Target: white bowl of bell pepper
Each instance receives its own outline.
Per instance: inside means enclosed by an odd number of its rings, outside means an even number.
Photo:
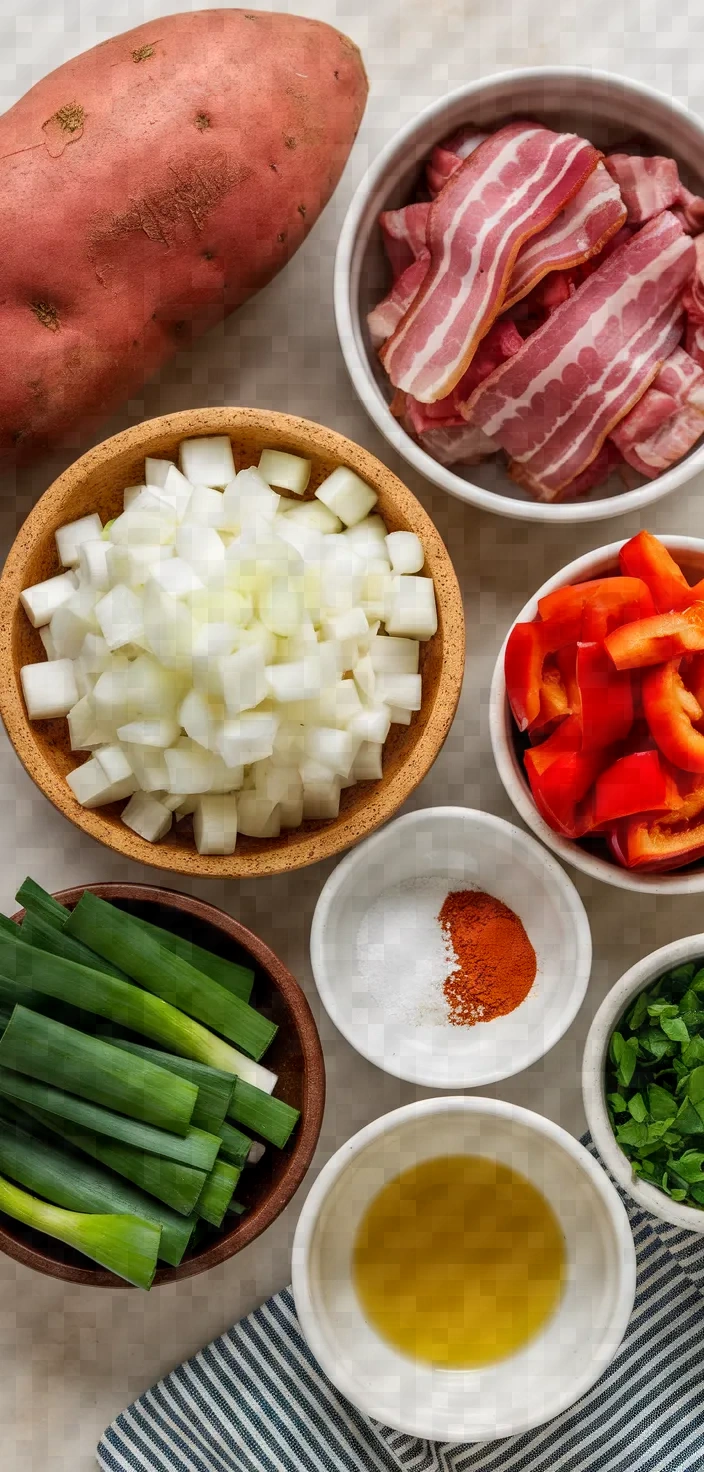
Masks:
[[[513,624],[496,662],[490,698],[490,728],[493,751],[503,785],[525,823],[562,859],[595,878],[628,890],[683,894],[704,892],[704,539],[640,534],[626,541],[609,544],[573,561],[540,588]]]

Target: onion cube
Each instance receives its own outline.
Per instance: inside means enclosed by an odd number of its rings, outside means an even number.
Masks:
[[[126,663],[124,668],[110,668],[99,675],[92,693],[97,719],[101,726],[113,727],[124,723],[129,719],[130,713],[128,680],[129,673]]]
[[[208,701],[202,692],[194,688],[186,695],[178,711],[178,721],[188,736],[201,746],[211,751],[217,749],[215,744],[218,730],[218,723]]]
[[[380,561],[389,566],[389,556],[386,543],[387,529],[383,519],[377,515],[370,515],[344,531],[344,542],[353,549],[365,562]]]
[[[74,592],[68,600],[57,609],[50,622],[50,630],[55,651],[58,658],[76,659],[81,651],[86,635],[90,632],[97,632],[99,628],[95,614],[95,594],[90,588],[83,588]]]
[[[258,601],[258,610],[260,619],[264,626],[279,637],[291,637],[302,623],[304,616],[304,605],[302,585],[298,587],[290,577],[275,577],[260,594]]]
[[[237,801],[234,796],[220,795],[206,795],[197,803],[193,818],[193,827],[195,842],[199,854],[232,854],[236,846],[238,826]]]
[[[146,792],[162,792],[167,788],[169,776],[164,757],[164,749],[130,743],[126,745],[126,754],[134,772],[139,787]]]
[[[365,518],[377,502],[377,495],[363,480],[347,467],[340,466],[327,477],[316,491],[316,497],[320,500],[348,527],[354,526]]]
[[[181,442],[179,446],[179,460],[182,473],[193,485],[200,485],[222,489],[232,481],[236,473],[231,444],[229,436],[224,435],[189,439]]]
[[[289,491],[296,495],[303,495],[309,483],[312,465],[310,460],[276,450],[262,450],[260,457],[258,469],[265,480],[272,486]]]
[[[399,724],[405,726],[411,725],[411,711],[392,706],[389,706],[390,719],[392,724]]]
[[[359,602],[369,620],[381,620],[385,618],[388,603],[393,584],[392,574],[388,563],[385,559],[375,558],[368,562],[364,577]]]
[[[388,736],[391,723],[391,718],[388,706],[384,704],[365,708],[349,722],[348,729],[351,735],[358,737],[364,743],[374,743],[383,745]]]
[[[172,542],[176,524],[175,512],[165,502],[161,510],[149,510],[132,507],[114,520],[110,527],[110,539],[113,544],[129,547],[148,545],[159,545]]]
[[[71,750],[84,750],[105,744],[107,739],[106,734],[100,727],[97,721],[94,702],[91,695],[85,695],[74,705],[68,713],[68,725]]]
[[[412,576],[403,576],[394,578],[388,602],[385,622],[388,634],[405,636],[426,641],[435,634],[438,625],[434,586],[431,578]]]
[[[405,574],[409,575],[421,572],[425,559],[422,543],[416,534],[408,531],[397,531],[387,535],[385,541],[394,574]]]
[[[371,655],[367,653],[361,657],[351,670],[357,688],[362,699],[370,702],[374,700],[375,694],[376,674],[371,659]]]
[[[281,497],[275,492],[256,468],[244,469],[226,486],[223,498],[223,512],[222,527],[228,531],[239,532],[259,524],[264,531],[272,523],[281,503]]]
[[[153,582],[171,597],[177,599],[183,598],[203,588],[204,584],[191,565],[180,557],[173,556],[152,569]]]
[[[146,583],[161,566],[174,559],[174,550],[172,546],[146,544],[133,546],[108,545],[106,560],[111,584],[122,583],[132,588],[141,590]]]
[[[175,465],[171,465],[164,484],[162,495],[173,507],[179,522],[183,517],[188,505],[193,487],[181,472]]]
[[[253,791],[242,791],[237,800],[238,831],[244,835],[256,838],[265,838],[278,837],[280,830],[280,816],[277,804]]]
[[[177,722],[164,719],[147,719],[127,723],[117,728],[117,736],[119,741],[137,745],[163,749],[172,745],[179,738],[181,727]]]
[[[326,686],[336,683],[338,675],[338,657],[335,645],[331,642],[319,645],[316,652],[305,656],[301,660],[266,666],[266,675],[268,687],[275,700],[283,703],[311,699],[319,695]]]
[[[385,673],[377,676],[376,687],[376,694],[378,702],[410,711],[420,710],[422,702],[422,682],[420,674],[402,673]]]
[[[81,579],[96,591],[103,591],[109,589],[111,582],[111,577],[108,556],[110,545],[103,538],[84,541],[79,547],[79,563]]]
[[[59,559],[64,567],[76,567],[79,563],[80,547],[82,543],[101,537],[103,526],[99,515],[94,513],[58,528],[55,537]]]
[[[205,485],[194,485],[184,512],[183,522],[203,526],[207,526],[217,529],[224,525],[224,498],[222,492]]]
[[[323,623],[323,634],[326,639],[349,640],[358,640],[367,636],[369,631],[369,626],[366,616],[360,607],[354,607],[342,613],[335,615]]]
[[[173,816],[171,810],[152,795],[140,791],[133,795],[121,814],[123,823],[147,841],[156,842],[165,836],[172,826]]]
[[[212,777],[209,792],[216,794],[230,794],[242,788],[244,781],[244,769],[243,765],[235,766],[227,766],[222,757],[216,753],[211,753]]]
[[[93,808],[123,799],[132,795],[136,789],[135,777],[127,778],[122,782],[115,784],[109,781],[102,767],[96,758],[92,758],[66,776],[66,780],[76,799],[83,807]]]
[[[225,547],[217,532],[211,527],[197,526],[192,523],[184,523],[177,529],[175,543],[177,556],[187,562],[204,582],[208,581],[225,562]]]
[[[129,588],[123,584],[117,584],[96,604],[95,614],[106,642],[111,650],[117,650],[128,644],[139,643],[144,637],[144,625],[142,600]]]
[[[61,574],[29,587],[20,593],[20,601],[33,627],[40,628],[49,623],[56,610],[69,599],[76,590],[76,579],[74,574],[69,572]]]
[[[417,673],[419,666],[419,644],[417,640],[377,634],[371,641],[369,651],[372,667],[377,674],[394,673]]]
[[[264,655],[260,645],[249,645],[222,658],[219,663],[219,667],[226,710],[229,716],[236,716],[244,711],[253,709],[265,699],[268,690],[265,668]]]
[[[53,660],[57,658],[57,654],[49,626],[43,626],[39,631],[40,639],[44,648],[48,660]]]
[[[170,793],[195,794],[209,791],[213,773],[211,753],[193,742],[184,738],[182,743],[165,751],[164,756],[168,777],[166,788]]]
[[[155,582],[150,581],[145,589],[144,608],[144,623],[145,639],[150,650],[160,663],[170,669],[190,669],[192,660],[192,639],[193,621],[189,609],[176,599],[169,597]]]
[[[79,697],[72,661],[66,658],[26,665],[19,671],[29,720],[50,719],[65,716],[78,701]]]
[[[142,654],[128,665],[127,686],[130,710],[134,713],[130,718],[174,720],[187,685],[186,677],[182,674],[165,668],[148,654]]]
[[[147,486],[152,486],[163,488],[170,470],[174,468],[173,462],[168,460],[146,457],[145,462],[145,482]]]
[[[337,681],[335,685],[327,688],[322,692],[316,704],[320,722],[325,725],[335,727],[348,727],[355,716],[362,712],[363,706],[354,679],[347,678]]]
[[[219,729],[216,741],[216,749],[229,767],[245,765],[264,759],[272,754],[278,719],[274,714],[263,712],[250,712],[233,719],[226,719]]]
[[[346,778],[349,774],[361,743],[361,737],[357,737],[347,731],[334,727],[311,727],[306,731],[305,744],[306,754],[327,768],[333,774]]]
[[[110,744],[97,749],[94,754],[95,758],[103,769],[108,780],[112,784],[120,783],[134,776],[133,768],[121,746],[117,744]]]
[[[133,485],[135,486],[126,487],[123,494],[123,509],[126,510],[136,501],[142,490],[146,489],[145,485]]]
[[[285,514],[287,530],[292,526],[313,531],[325,536],[342,532],[342,523],[339,517],[319,500],[314,499],[302,503],[290,502],[285,500],[281,502],[280,511]],[[281,527],[278,532],[282,534]]]
[[[379,743],[364,742],[360,748],[355,760],[352,770],[352,775],[355,781],[379,780],[382,776],[382,747]]]
[[[303,806],[303,817],[307,819],[330,820],[338,817],[340,800],[341,784],[339,778],[331,778],[326,781],[311,782],[304,785]]]

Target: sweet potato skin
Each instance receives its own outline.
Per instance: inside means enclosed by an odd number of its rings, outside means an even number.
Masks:
[[[364,111],[367,83],[360,53],[350,40],[326,24],[290,15],[238,10],[208,10],[159,18],[87,51],[43,79],[0,119],[0,362],[0,456],[21,460],[74,431],[92,428],[193,336],[221,318],[271,279],[304,240],[338,182]]]

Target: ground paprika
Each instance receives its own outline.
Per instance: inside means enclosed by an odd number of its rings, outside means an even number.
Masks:
[[[535,979],[537,963],[534,949],[521,921],[509,907],[484,891],[451,891],[445,899],[438,917],[445,936],[451,942],[458,964],[445,981],[444,990],[451,1022],[456,1025],[470,1025],[510,1013],[523,1001]]]

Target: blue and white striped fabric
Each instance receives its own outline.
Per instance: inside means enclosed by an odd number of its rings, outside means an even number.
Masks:
[[[625,1197],[638,1257],[637,1292],[633,1315],[619,1355],[599,1382],[575,1407],[545,1426],[516,1438],[479,1446],[436,1444],[409,1437],[361,1416],[323,1375],[303,1339],[290,1290],[282,1291],[138,1399],[108,1427],[97,1450],[102,1472],[688,1472],[704,1468],[704,1239],[664,1226]]]

